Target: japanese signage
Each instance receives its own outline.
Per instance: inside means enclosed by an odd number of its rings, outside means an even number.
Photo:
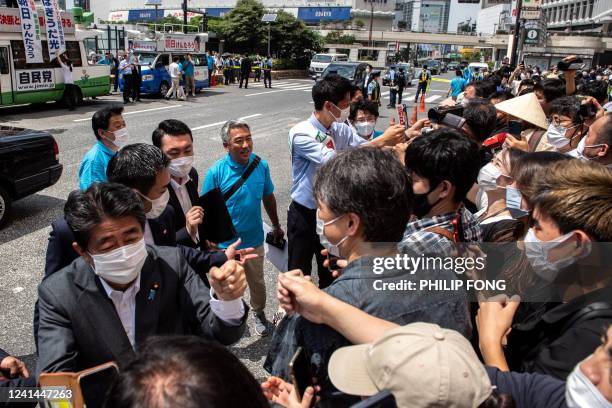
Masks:
[[[184,52],[192,52],[197,51],[196,42],[196,35],[165,35],[164,41],[165,51]]]
[[[17,91],[30,91],[46,89],[55,89],[55,81],[54,68],[48,69],[26,70],[17,70],[15,75],[17,84]]]
[[[49,59],[51,60],[55,59],[58,55],[66,51],[66,45],[63,27],[61,21],[61,17],[57,0],[42,0],[44,11],[47,35]]]
[[[135,40],[131,42],[131,49],[135,51],[146,52],[155,52],[157,49],[156,42],[154,41]]]
[[[522,4],[521,13],[521,18],[527,20],[539,20],[541,16],[541,0],[523,0]]]
[[[21,29],[27,63],[43,63],[42,46],[40,28],[36,6],[33,0],[17,0],[19,7],[19,13]]]
[[[21,26],[20,9],[14,8],[0,8],[0,32],[21,32]],[[75,26],[72,14],[65,12],[61,12],[61,18],[64,34],[69,33],[75,33]],[[39,26],[46,26],[45,18],[43,14],[38,15]]]

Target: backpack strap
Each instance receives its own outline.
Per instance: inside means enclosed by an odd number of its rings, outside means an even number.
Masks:
[[[455,242],[455,238],[453,232],[451,232],[444,228],[438,226],[435,226],[425,229],[425,231],[437,234],[444,237],[453,242]]]
[[[574,325],[590,320],[601,317],[605,317],[612,318],[612,303],[602,301],[593,303],[586,306],[579,311],[572,315],[567,322],[565,322],[560,332],[564,332]]]
[[[259,164],[262,159],[258,156],[256,154],[253,161],[236,182],[232,185],[230,189],[223,194],[224,201],[226,201],[244,184],[255,169]]]
[[[532,134],[528,142],[529,150],[529,152],[534,152],[541,140],[546,131],[544,130],[538,129],[540,130],[535,130]]]

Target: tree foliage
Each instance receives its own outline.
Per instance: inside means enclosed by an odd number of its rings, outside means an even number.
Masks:
[[[325,43],[332,44],[353,44],[355,41],[355,36],[351,35],[343,34],[341,32],[337,31],[333,31],[329,33],[328,33],[325,38]]]
[[[267,54],[268,32],[268,24],[261,21],[266,11],[262,4],[256,0],[238,0],[235,8],[221,19],[209,19],[209,30],[215,32],[225,40],[225,49],[230,52],[253,54],[258,53],[263,55]],[[277,20],[270,24],[271,54],[284,60],[293,60],[296,66],[303,66],[310,58],[310,53],[322,50],[323,42],[319,34],[307,27],[304,23],[285,11],[279,10],[277,14]]]

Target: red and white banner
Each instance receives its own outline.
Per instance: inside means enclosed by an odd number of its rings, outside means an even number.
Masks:
[[[26,60],[27,63],[43,63],[42,45],[41,38],[40,26],[34,0],[18,0],[20,23],[24,47]]]
[[[196,52],[196,35],[165,35],[164,40],[164,47],[165,51],[176,52]]]
[[[21,32],[21,26],[20,9],[16,8],[0,8],[0,32]],[[72,14],[67,12],[61,12],[61,18],[64,34],[75,32],[75,26]],[[46,26],[44,15],[38,15],[39,26]]]

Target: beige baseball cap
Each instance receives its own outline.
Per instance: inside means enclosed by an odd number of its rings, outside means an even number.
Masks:
[[[546,120],[546,116],[539,102],[535,93],[531,92],[524,95],[503,101],[495,105],[496,109],[522,120],[530,123],[543,129],[547,129],[548,125]]]
[[[334,352],[330,360],[328,370],[330,378],[335,387],[346,394],[362,396],[371,396],[382,390],[388,390],[394,395],[398,407],[441,407],[468,408],[476,407],[488,398],[492,391],[492,385],[483,365],[479,360],[468,340],[456,331],[444,329],[437,325],[426,323],[413,323],[387,332],[382,338],[371,344],[359,345],[340,348]]]

